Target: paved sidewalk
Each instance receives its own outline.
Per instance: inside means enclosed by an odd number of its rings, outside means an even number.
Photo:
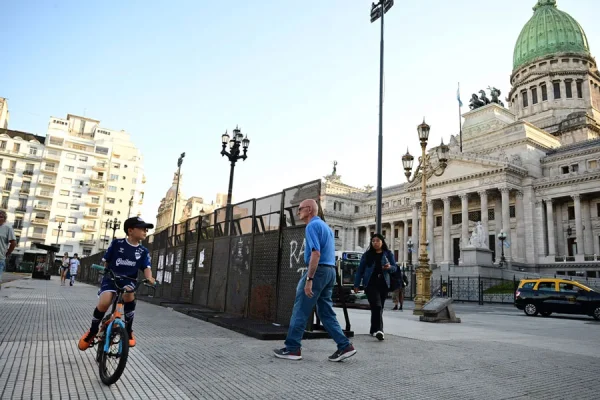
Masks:
[[[342,363],[330,363],[326,359],[336,348],[331,340],[304,341],[303,360],[298,362],[275,359],[270,351],[282,343],[259,341],[161,307],[139,301],[134,328],[139,343],[131,352],[125,373],[117,384],[107,388],[99,381],[94,349],[81,353],[77,348],[77,339],[87,329],[96,300],[96,288],[78,283],[73,287],[61,287],[58,278],[49,281],[23,279],[6,284],[0,293],[0,399],[304,399],[308,398],[369,399],[556,399],[575,398],[579,400],[600,398],[597,384],[600,359],[596,352],[586,355],[572,353],[566,348],[549,349],[516,342],[488,340],[474,334],[462,336],[469,325],[446,325],[420,324],[418,328],[424,332],[438,332],[424,340],[387,334],[385,342],[379,342],[365,334],[353,339],[358,355]],[[354,327],[364,319],[364,315],[352,311]],[[589,329],[600,330],[598,324],[590,324]],[[436,339],[441,336],[453,336],[450,340]],[[406,315],[407,325],[415,324]]]

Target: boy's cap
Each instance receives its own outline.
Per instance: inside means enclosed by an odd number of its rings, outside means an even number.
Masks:
[[[155,225],[148,223],[144,221],[139,217],[131,217],[133,218],[128,218],[124,223],[124,229],[126,234],[128,233],[128,229],[133,228],[142,228],[153,229]]]

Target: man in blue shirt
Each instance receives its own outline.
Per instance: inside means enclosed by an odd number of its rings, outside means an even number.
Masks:
[[[301,360],[301,340],[308,320],[315,305],[317,306],[317,313],[325,329],[337,344],[338,350],[329,357],[330,361],[341,361],[354,355],[356,351],[353,346],[343,332],[338,322],[337,317],[333,309],[332,296],[333,288],[336,282],[335,251],[335,240],[332,231],[324,221],[317,216],[318,206],[315,200],[310,199],[302,201],[298,209],[298,216],[303,222],[307,223],[305,231],[305,251],[304,258],[308,268],[307,272],[302,276],[297,287],[294,307],[284,348],[274,350],[275,357],[292,360]]]
[[[134,288],[139,270],[143,271],[145,277],[151,285],[155,283],[152,275],[149,251],[140,244],[146,237],[148,228],[152,229],[155,225],[144,222],[139,216],[127,219],[124,223],[124,228],[127,238],[123,239],[115,239],[108,248],[102,260],[105,267],[112,270],[115,275],[128,277],[121,279],[118,283],[120,287],[128,285]],[[92,345],[100,324],[106,312],[112,303],[116,290],[115,284],[106,274],[101,283],[98,305],[94,310],[91,327],[80,339],[78,345],[79,349],[84,351]],[[132,325],[136,303],[134,293],[125,293],[123,296],[127,330],[129,335],[129,347],[133,347],[137,344],[132,331]]]

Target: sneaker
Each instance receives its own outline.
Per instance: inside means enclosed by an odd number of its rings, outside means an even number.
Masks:
[[[274,351],[274,355],[278,358],[292,360],[301,360],[302,358],[300,349],[296,351],[290,351],[285,348],[281,348],[283,349],[275,349]]]
[[[133,331],[132,330],[129,334],[129,341],[128,339],[129,344],[129,348],[132,348],[136,346],[136,341],[135,337],[133,333]]]
[[[84,351],[93,346],[95,335],[90,332],[90,330],[88,330],[79,340],[78,344],[78,348],[82,351]]]
[[[330,361],[335,362],[339,362],[350,357],[351,357],[356,354],[356,351],[352,344],[351,344],[342,350],[338,350],[331,355],[328,359]]]
[[[378,340],[383,341],[384,339],[384,333],[381,331],[379,331],[374,334],[374,335]]]
[[[398,305],[395,305],[393,309],[391,310],[398,310]]]

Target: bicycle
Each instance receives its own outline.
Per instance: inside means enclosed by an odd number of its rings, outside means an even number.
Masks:
[[[125,279],[131,282],[131,277],[115,275],[113,271],[97,264],[93,264],[92,268],[96,270],[101,274],[107,274],[114,283],[117,289],[117,292],[113,299],[111,312],[103,318],[98,332],[91,346],[98,345],[97,349],[96,360],[99,365],[99,373],[101,381],[107,385],[111,385],[118,381],[124,370],[128,359],[129,343],[129,337],[126,328],[126,323],[124,311],[123,293],[135,293],[141,285],[156,289],[156,285],[149,285],[147,279],[137,280],[133,288],[129,285],[119,286],[118,279]],[[117,366],[111,374],[107,365],[111,359],[117,359]]]

